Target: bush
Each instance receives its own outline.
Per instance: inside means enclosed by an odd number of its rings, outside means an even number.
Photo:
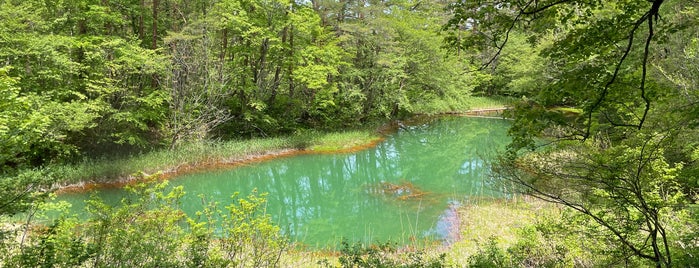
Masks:
[[[179,209],[179,201],[184,192],[181,186],[164,192],[167,182],[156,184],[141,184],[129,189],[132,194],[124,198],[119,206],[110,206],[96,198],[89,200],[87,206],[89,218],[85,221],[73,216],[66,216],[65,209],[63,215],[44,228],[33,224],[25,243],[12,239],[3,239],[2,244],[7,246],[5,252],[9,254],[0,264],[4,267],[211,267],[277,267],[281,254],[286,250],[287,240],[279,233],[279,227],[272,224],[269,216],[264,213],[265,196],[253,193],[246,198],[238,198],[238,194],[231,196],[235,201],[223,211],[216,209],[216,204],[211,204],[197,215],[196,219],[190,218]]]
[[[380,268],[397,267],[410,268],[427,267],[434,268],[445,267],[445,259],[446,255],[442,254],[435,258],[425,258],[425,254],[421,251],[402,253],[398,253],[394,244],[388,242],[381,244],[366,246],[360,243],[351,244],[346,241],[342,241],[342,246],[339,259],[341,267],[346,268],[362,267],[367,268]],[[331,267],[326,259],[322,264],[326,267]]]
[[[495,237],[490,237],[484,247],[478,247],[478,253],[473,255],[468,258],[468,267],[489,268],[500,268],[515,267],[512,261],[510,254],[499,247]]]

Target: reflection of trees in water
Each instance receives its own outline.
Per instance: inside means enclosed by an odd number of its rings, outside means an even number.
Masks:
[[[436,190],[442,191],[457,188],[459,192],[466,190],[473,192],[483,187],[482,179],[485,174],[486,163],[496,150],[502,148],[507,138],[504,131],[507,121],[477,119],[471,120],[460,120],[463,118],[444,118],[438,123],[427,126],[413,127],[404,127],[400,133],[401,137],[397,139],[392,139],[394,150],[400,152],[397,165],[404,167],[403,171],[406,180],[429,185]]]
[[[355,240],[384,240],[387,234],[394,235],[393,240],[399,240],[409,236],[424,236],[436,223],[438,218],[448,207],[448,200],[460,199],[463,195],[481,192],[487,161],[483,160],[496,148],[502,148],[507,140],[505,136],[506,122],[480,119],[467,120],[446,118],[432,125],[407,126],[375,148],[351,154],[327,155],[305,155],[252,164],[231,170],[194,174],[172,181],[172,185],[184,185],[187,194],[182,201],[182,208],[190,214],[202,209],[202,201],[197,195],[204,194],[207,200],[227,204],[231,202],[230,197],[234,192],[240,192],[243,197],[256,188],[261,192],[269,192],[267,211],[284,230],[295,238],[306,241],[325,241],[345,237]],[[366,187],[383,187],[384,193],[391,192],[393,196],[372,194]]]
[[[364,223],[377,221],[376,215],[381,215],[382,205],[379,200],[368,198],[359,191],[360,185],[368,181],[380,181],[390,173],[381,162],[380,158],[373,154],[364,153],[362,154],[317,157],[307,162],[302,166],[292,169],[297,174],[291,174],[290,178],[297,178],[288,181],[298,181],[294,185],[302,186],[295,189],[290,189],[293,203],[292,207],[295,214],[285,219],[289,221],[289,231],[297,236],[317,236],[350,235]],[[304,214],[299,212],[300,210],[309,212],[313,214]],[[344,222],[336,222],[342,218]],[[344,230],[351,232],[340,233]],[[370,219],[365,215],[372,215]]]
[[[382,232],[395,233],[397,229],[416,235],[430,228],[447,207],[447,201],[455,195],[482,192],[485,162],[482,157],[504,143],[504,125],[500,122],[489,124],[467,120],[455,120],[445,119],[436,124],[406,127],[373,149],[352,154],[330,155],[306,155],[264,163],[259,163],[248,169],[232,170],[225,181],[225,192],[239,191],[245,194],[256,186],[260,192],[269,192],[269,205],[267,210],[287,233],[299,239],[315,241],[335,236],[368,236]],[[376,195],[377,191],[383,191],[384,195]],[[400,222],[399,228],[392,224]],[[375,189],[367,191],[367,186]],[[224,187],[211,185],[220,189]]]

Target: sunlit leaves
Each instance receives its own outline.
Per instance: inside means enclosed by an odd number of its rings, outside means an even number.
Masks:
[[[179,209],[179,202],[185,191],[180,187],[168,187],[166,183],[145,184],[128,187],[129,193],[117,204],[112,204],[96,198],[87,201],[87,220],[68,213],[70,208],[64,203],[48,203],[34,206],[32,211],[25,215],[28,221],[21,228],[32,228],[31,232],[24,233],[21,240],[14,240],[15,234],[0,233],[0,252],[6,253],[0,263],[5,267],[162,267],[277,267],[280,255],[286,250],[287,242],[264,209],[265,195],[254,192],[244,199],[234,194],[230,205],[221,210],[217,204],[205,204],[205,208],[194,215],[187,215]],[[45,228],[28,226],[36,223],[36,219],[47,224]],[[6,207],[0,207],[1,217],[6,214]],[[4,197],[9,195],[3,195],[0,199],[0,206],[4,204]],[[28,205],[21,201],[13,204]],[[0,192],[4,185],[0,182]]]
[[[9,253],[0,262],[5,267],[30,267],[45,266],[71,267],[78,266],[101,267],[161,267],[277,267],[280,255],[286,250],[287,241],[280,233],[280,229],[271,223],[270,217],[264,210],[265,200],[264,195],[253,193],[244,199],[234,195],[231,204],[222,210],[215,204],[208,204],[192,218],[179,209],[179,202],[184,192],[181,187],[167,187],[167,183],[141,184],[129,188],[129,193],[117,204],[110,204],[96,198],[87,201],[87,220],[78,219],[75,215],[69,215],[65,205],[41,205],[42,210],[33,211],[44,221],[52,221],[46,229],[38,228],[29,233],[25,242],[3,240],[0,249]],[[53,217],[47,218],[42,214],[52,212]]]
[[[166,111],[165,95],[157,93],[158,89],[147,80],[164,71],[163,58],[153,51],[141,48],[129,34],[118,33],[125,37],[104,34],[124,26],[123,14],[113,11],[111,6],[84,1],[64,1],[56,2],[28,1],[21,3],[3,1],[2,5],[9,7],[0,12],[0,17],[13,17],[0,27],[0,42],[4,48],[0,52],[0,58],[5,64],[15,66],[7,71],[8,75],[19,79],[16,85],[20,95],[34,100],[32,108],[46,118],[44,127],[37,126],[35,131],[45,133],[41,140],[27,141],[32,147],[31,154],[41,155],[32,158],[34,166],[53,161],[64,161],[87,151],[89,147],[101,145],[122,144],[145,147],[153,143],[148,135],[158,131]],[[18,155],[16,163],[26,157]]]
[[[514,27],[492,20],[482,20],[494,39],[499,32],[507,31],[515,37],[520,33],[530,35],[529,41],[536,46],[528,51],[540,51],[543,68],[537,79],[518,81],[523,83],[510,86],[529,86],[532,93],[513,113],[515,120],[510,132],[514,142],[508,147],[510,165],[498,170],[506,181],[515,182],[524,192],[575,210],[589,219],[589,223],[615,237],[616,245],[638,258],[670,266],[673,256],[672,235],[694,235],[681,230],[665,231],[674,224],[669,219],[682,214],[685,204],[694,202],[696,168],[690,156],[696,143],[696,96],[691,89],[693,68],[687,68],[693,60],[686,52],[692,50],[685,37],[697,35],[689,26],[697,23],[686,19],[683,14],[697,4],[662,1],[535,1],[527,2],[509,1],[499,8],[513,10],[520,18]],[[512,63],[505,52],[512,48],[507,46],[497,52],[492,62],[506,65],[504,75],[513,74]],[[480,12],[477,3],[469,3],[468,18],[478,18],[493,11]],[[554,18],[562,19],[556,28],[547,30],[543,26]],[[480,41],[472,46],[482,49],[490,44]],[[518,49],[517,37],[507,42]],[[508,167],[518,171],[508,174]]]
[[[7,216],[11,216],[24,211],[35,205],[43,199],[46,195],[47,189],[52,182],[52,178],[49,172],[44,171],[24,170],[24,171],[12,174],[4,173],[0,173],[0,218]],[[0,230],[0,243],[2,243],[2,234],[5,230]]]

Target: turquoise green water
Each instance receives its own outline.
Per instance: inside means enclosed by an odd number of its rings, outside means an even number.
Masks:
[[[354,153],[306,155],[281,158],[234,168],[186,175],[172,179],[170,185],[182,185],[187,194],[182,198],[182,207],[188,214],[202,209],[199,194],[206,195],[208,200],[226,204],[231,202],[230,196],[236,191],[245,196],[255,189],[269,193],[266,211],[290,238],[313,248],[334,247],[344,238],[350,241],[375,242],[393,241],[402,244],[425,240],[440,240],[448,242],[458,237],[454,229],[457,220],[454,208],[469,197],[498,195],[496,190],[489,188],[486,177],[487,161],[496,150],[501,150],[509,140],[506,135],[508,121],[493,119],[458,117],[446,117],[425,125],[405,126],[374,148]],[[61,199],[70,201],[78,211],[84,207],[81,203],[90,193],[62,195]],[[100,196],[114,203],[124,194],[122,190],[102,190]]]

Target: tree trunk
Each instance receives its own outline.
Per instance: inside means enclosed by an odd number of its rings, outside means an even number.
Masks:
[[[155,50],[156,48],[157,50],[158,28],[158,14],[159,0],[153,0],[152,5],[153,22],[152,25],[152,41],[151,48]],[[151,79],[151,87],[156,89],[157,85],[158,78],[156,74],[154,74]]]
[[[219,55],[219,64],[218,68],[219,80],[221,82],[223,81],[223,77],[225,62],[225,58],[227,53],[228,47],[228,31],[225,27],[222,31],[222,35],[221,39],[222,42],[221,51]]]
[[[104,24],[105,32],[107,35],[111,35],[112,33],[112,27],[110,23],[109,22],[105,22]],[[109,0],[102,0],[101,3],[101,5],[109,10]]]
[[[294,84],[293,80],[294,62],[295,64],[294,55],[294,29],[293,25],[291,25],[289,31],[289,60],[288,73],[288,77],[289,89],[288,87],[289,94],[289,98],[293,100],[294,92]]]
[[[159,0],[153,0],[152,5],[153,22],[152,25],[152,43],[151,47],[152,49],[156,49],[157,48],[158,30],[158,12]]]
[[[265,73],[264,71],[266,64],[266,58],[269,48],[269,38],[265,38],[262,43],[260,47],[260,56],[255,67],[255,75],[254,80],[258,88],[262,88],[264,80]]]
[[[219,56],[219,59],[222,65],[224,62],[228,45],[228,32],[226,28],[225,27],[222,31],[222,50]]]
[[[270,96],[268,100],[268,105],[273,105],[274,102],[277,94],[278,87],[279,87],[281,83],[281,79],[280,75],[282,66],[284,61],[280,61],[277,65],[275,69],[274,79],[273,80],[273,84],[271,88]],[[288,34],[289,26],[285,26],[283,30],[282,35],[282,44],[286,43]]]
[[[144,20],[145,4],[145,0],[141,0],[140,3],[140,9],[139,24],[139,28],[138,32],[139,38],[143,43],[144,39]]]

